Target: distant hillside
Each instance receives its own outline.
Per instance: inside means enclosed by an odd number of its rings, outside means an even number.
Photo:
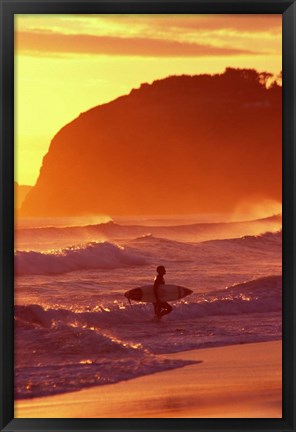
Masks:
[[[281,155],[282,147],[281,106],[281,87],[274,85],[267,90],[263,77],[254,70],[242,70],[228,69],[221,75],[175,76],[143,85],[138,89],[107,104],[95,107],[84,113],[61,129],[52,140],[49,151],[44,159],[37,183],[27,196],[21,210],[22,215],[46,216],[98,214],[118,215],[171,214],[232,211],[238,202],[246,197],[258,196],[281,201]]]
[[[21,206],[25,198],[29,192],[32,188],[32,186],[22,185],[18,185],[18,183],[16,182],[14,182],[14,186],[15,202],[15,208],[19,209]]]

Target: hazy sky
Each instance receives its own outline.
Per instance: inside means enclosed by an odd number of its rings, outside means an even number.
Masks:
[[[37,180],[43,157],[48,150],[51,140],[60,128],[83,112],[97,105],[108,102],[121,95],[129,93],[132,88],[137,88],[142,83],[173,75],[223,72],[226,67],[253,68],[278,74],[282,68],[281,44],[282,40],[282,15],[17,15],[15,19],[15,31],[16,141],[15,179],[21,184],[34,184]]]

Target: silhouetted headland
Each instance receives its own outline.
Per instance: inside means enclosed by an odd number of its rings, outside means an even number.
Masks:
[[[281,201],[281,156],[282,148],[281,105],[282,89],[277,83],[267,88],[265,84],[266,75],[250,70],[228,69],[221,75],[174,76],[146,84],[111,102],[88,110],[60,130],[51,142],[49,150],[44,159],[37,182],[24,201],[21,211],[21,216],[55,216],[97,214],[122,215],[198,213],[231,211],[241,199],[255,196]]]

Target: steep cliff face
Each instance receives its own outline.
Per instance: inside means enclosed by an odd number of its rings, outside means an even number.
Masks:
[[[21,206],[25,198],[32,188],[32,186],[22,185],[20,185],[16,182],[14,182],[14,207],[18,210]]]
[[[251,70],[236,70],[230,69],[221,75],[210,75],[170,77],[140,88],[107,104],[96,107],[84,113],[60,130],[52,140],[49,151],[44,158],[37,183],[27,196],[20,213],[25,216],[48,216],[98,214],[121,215],[187,213],[219,211],[231,211],[240,199],[251,196],[266,197],[281,201],[281,87],[275,85],[268,89],[261,82],[262,76]]]

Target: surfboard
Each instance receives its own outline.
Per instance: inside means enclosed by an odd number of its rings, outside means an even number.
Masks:
[[[158,297],[160,301],[172,301],[180,299],[190,295],[193,291],[187,288],[175,285],[159,285],[158,290]],[[141,302],[151,302],[153,303],[157,301],[154,292],[153,285],[148,285],[136,288],[135,288],[128,291],[123,295],[130,300]]]

